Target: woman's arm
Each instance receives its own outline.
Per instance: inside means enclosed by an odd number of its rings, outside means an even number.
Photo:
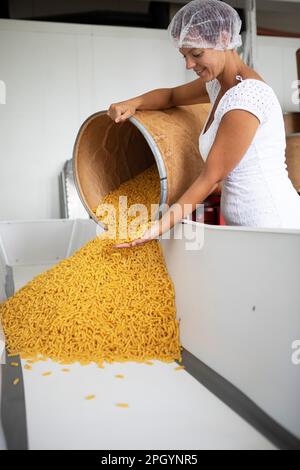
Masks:
[[[205,84],[200,78],[188,83],[172,88],[166,88],[156,89],[122,102],[110,104],[107,114],[117,123],[122,122],[134,115],[137,110],[158,110],[167,109],[176,106],[210,102],[208,96]]]
[[[246,110],[235,109],[226,113],[221,120],[214,143],[210,151],[207,159],[200,174],[190,187],[186,190],[176,203],[171,206],[166,212],[141,238],[130,243],[115,245],[115,247],[127,247],[142,244],[161,235],[169,230],[177,223],[194,211],[197,205],[204,201],[206,198],[223,179],[236,167],[243,157],[250,145],[258,128],[260,121],[256,116]]]

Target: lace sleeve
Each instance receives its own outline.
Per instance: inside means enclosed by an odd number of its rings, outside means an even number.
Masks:
[[[241,109],[246,110],[255,115],[259,120],[262,125],[267,120],[274,105],[276,96],[271,87],[265,83],[255,79],[247,79],[242,82],[225,93],[218,109],[218,118],[220,119],[229,111],[235,109]]]

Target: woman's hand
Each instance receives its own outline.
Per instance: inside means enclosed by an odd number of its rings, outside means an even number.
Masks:
[[[129,101],[125,101],[111,104],[109,108],[107,113],[109,117],[117,123],[122,122],[123,122],[135,114],[136,110],[136,106],[133,100],[127,100]]]
[[[145,244],[146,243],[160,236],[159,223],[155,222],[150,228],[145,231],[141,237],[137,239],[130,242],[113,245],[113,248],[127,248]]]

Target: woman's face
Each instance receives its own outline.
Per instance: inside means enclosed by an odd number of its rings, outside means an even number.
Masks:
[[[225,62],[225,56],[224,52],[219,50],[206,48],[207,49],[195,48],[180,48],[179,50],[185,59],[186,63],[186,68],[189,70],[193,69],[199,77],[200,77],[206,82],[210,81],[220,75],[224,68]]]

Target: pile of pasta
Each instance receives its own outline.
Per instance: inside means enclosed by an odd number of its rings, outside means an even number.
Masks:
[[[8,353],[18,354],[27,359],[50,358],[55,361],[69,363],[78,361],[82,364],[133,361],[142,362],[153,359],[169,362],[175,360],[181,361],[181,349],[179,337],[179,325],[176,315],[174,287],[167,270],[159,242],[155,239],[140,246],[119,249],[111,246],[126,239],[110,239],[108,230],[89,242],[71,256],[34,278],[14,295],[0,306],[0,317],[6,337]],[[108,194],[101,203],[113,204],[117,210],[119,203],[119,196],[127,196],[128,207],[132,204],[145,204],[151,213],[150,205],[159,201],[159,176],[154,166],[121,185],[118,189]],[[137,227],[136,233],[141,232],[151,222],[150,218],[144,222]],[[105,218],[102,212],[98,219]],[[94,210],[99,215],[99,207]]]

